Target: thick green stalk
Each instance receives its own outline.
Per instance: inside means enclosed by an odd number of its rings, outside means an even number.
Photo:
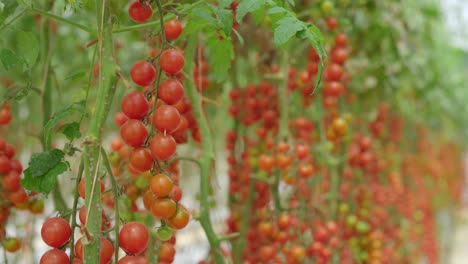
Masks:
[[[209,205],[210,174],[214,159],[214,150],[211,132],[202,107],[200,96],[196,88],[192,82],[188,81],[185,86],[186,88],[186,93],[192,105],[193,112],[199,126],[201,137],[202,153],[199,160],[200,164],[200,210],[199,221],[204,230],[209,242],[214,258],[215,263],[220,264],[225,262],[220,250],[220,241],[213,229],[209,213],[210,206]],[[192,60],[197,42],[197,36],[190,38],[189,44],[185,51],[186,61],[185,72],[191,73],[193,64]]]
[[[40,60],[44,70],[42,74],[42,79],[41,90],[42,102],[41,100],[43,117],[42,124],[44,128],[52,114],[52,96],[53,84],[51,64],[51,57],[53,48],[52,46],[53,40],[51,40],[50,23],[49,19],[47,17],[43,17],[41,21],[41,30],[40,35],[41,41]],[[59,188],[59,184],[57,182],[52,192],[52,196],[55,209],[60,212],[64,212],[68,209],[65,201]],[[50,1],[44,1],[44,8],[48,10],[53,7]],[[42,140],[43,151],[50,150],[50,147]]]
[[[101,225],[102,216],[101,213],[102,209],[100,185],[98,179],[101,156],[101,139],[102,129],[106,121],[115,91],[117,77],[114,57],[113,52],[112,29],[112,23],[110,13],[110,4],[108,0],[96,0],[98,28],[97,28],[99,43],[98,55],[100,67],[96,99],[94,111],[91,115],[90,123],[85,137],[86,145],[83,150],[83,156],[85,179],[86,194],[85,205],[88,213],[87,218],[86,229],[89,240],[84,246],[84,263],[99,263],[100,251]]]

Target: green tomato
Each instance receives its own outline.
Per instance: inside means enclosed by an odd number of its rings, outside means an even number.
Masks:
[[[335,7],[334,8],[334,3],[331,1],[327,0],[323,2],[322,2],[321,6],[321,10],[327,15],[329,15],[333,12]]]
[[[346,218],[346,222],[349,227],[351,227],[355,226],[358,220],[356,216],[354,215],[350,215]]]
[[[173,236],[173,232],[174,233],[172,228],[168,226],[162,226],[158,228],[156,232],[157,237],[162,241],[168,241]]]
[[[360,234],[364,234],[370,231],[370,225],[366,222],[362,221],[358,221],[356,225],[356,231]]]

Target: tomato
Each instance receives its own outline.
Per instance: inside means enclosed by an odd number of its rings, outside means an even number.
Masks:
[[[185,62],[184,56],[178,51],[174,49],[166,49],[160,56],[159,63],[162,70],[166,73],[170,75],[173,75],[179,72],[183,69]]]
[[[136,22],[141,22],[139,23],[145,22],[151,18],[152,14],[152,9],[151,5],[147,2],[146,1],[142,3],[138,0],[135,0],[130,6],[128,12],[131,19]]]
[[[10,159],[12,159],[15,155],[15,149],[12,145],[8,144],[6,144],[5,147],[4,152],[6,156]]]
[[[41,236],[44,242],[48,245],[55,248],[59,248],[66,244],[69,239],[71,235],[71,228],[69,224],[65,219],[58,217],[54,217],[46,220],[43,225],[41,229]]]
[[[136,169],[143,172],[144,171],[150,170],[153,166],[153,162],[154,162],[149,149],[144,147],[140,147],[135,149],[130,153],[130,164]]]
[[[81,198],[85,199],[86,192],[85,185],[85,180],[83,179],[81,179],[78,186],[78,191]],[[105,186],[103,182],[99,180],[100,187],[101,193],[103,193],[105,189]]]
[[[8,172],[11,168],[10,161],[7,156],[1,155],[0,158],[0,174],[4,174]]]
[[[68,256],[64,251],[57,249],[52,249],[48,251],[41,257],[39,264],[69,264],[70,260]]]
[[[348,36],[347,38],[346,34],[342,33],[338,33],[335,37],[335,45],[338,47],[343,47],[347,45],[349,40],[348,41]]]
[[[156,198],[153,202],[152,204],[151,211],[154,216],[163,219],[167,219],[171,217],[175,214],[177,209],[177,205],[175,201],[174,201],[170,198]]]
[[[148,101],[142,92],[136,91],[132,91],[124,96],[121,106],[123,112],[128,118],[133,119],[140,119],[144,118],[147,114],[149,110],[149,103]]]
[[[263,154],[259,156],[258,161],[258,166],[263,170],[269,172],[275,167],[275,161],[274,157],[270,155]]]
[[[331,56],[332,61],[339,64],[343,64],[347,59],[348,55],[348,52],[343,48],[337,48],[332,51]]]
[[[153,176],[150,183],[150,188],[153,194],[157,197],[163,197],[168,196],[171,192],[174,186],[173,182],[170,177],[164,174],[158,174],[154,176]]]
[[[161,246],[159,253],[159,260],[161,261],[165,261],[170,263],[173,261],[175,254],[175,250],[174,245],[168,242],[164,242]]]
[[[178,38],[181,34],[183,29],[182,23],[178,20],[176,19],[174,19],[164,23],[164,27],[165,35],[167,40],[174,40]]]
[[[44,201],[42,200],[36,199],[29,203],[29,211],[34,214],[39,214],[43,213],[44,209]]]
[[[12,114],[11,114],[10,110],[3,108],[4,109],[0,110],[0,125],[7,125],[11,122],[12,118]]]
[[[120,129],[120,134],[122,138],[123,141],[128,145],[134,147],[138,147],[144,144],[148,136],[148,132],[145,126],[141,121],[133,119],[129,119]]]
[[[323,92],[325,96],[333,97],[337,97],[341,95],[344,91],[345,88],[344,87],[340,82],[332,81],[326,83],[323,89]]]
[[[21,204],[26,202],[28,198],[28,197],[24,189],[24,188],[21,187],[16,191],[9,194],[9,200],[15,204]]]
[[[150,62],[144,61],[137,61],[132,67],[130,73],[132,79],[135,84],[142,87],[150,85],[155,81],[156,77],[156,70],[154,66]]]
[[[114,116],[114,121],[117,126],[122,126],[128,119],[128,118],[125,114],[121,112],[117,112]]]
[[[20,184],[21,178],[20,174],[17,172],[12,170],[7,173],[9,174],[4,175],[1,181],[4,188],[9,191],[14,192],[18,190],[21,186]]]
[[[170,133],[177,129],[181,121],[181,119],[179,111],[174,106],[166,105],[162,105],[158,108],[157,108],[154,114],[153,120],[153,124],[155,128],[162,132],[165,132]]]
[[[171,135],[157,134],[153,137],[153,138],[150,143],[150,150],[153,157],[159,160],[163,161],[167,160],[172,157],[175,153],[176,149],[176,143],[174,139]]]
[[[177,229],[182,229],[188,225],[190,219],[190,215],[185,207],[179,205],[175,213],[172,217],[168,219],[168,223],[172,228]]]
[[[169,79],[162,81],[158,89],[158,94],[159,98],[167,104],[172,105],[176,104],[177,103],[183,98],[184,94],[184,88],[182,84],[176,79]]]
[[[116,263],[119,264],[148,264],[148,260],[147,257],[141,256],[126,256],[122,258]]]
[[[344,72],[342,66],[338,64],[334,63],[335,64],[331,64],[326,70],[325,79],[328,81],[337,81],[341,80],[342,77]]]
[[[138,254],[142,252],[147,248],[149,241],[149,235],[148,230],[146,226],[138,222],[129,222],[123,226],[119,234],[119,243],[121,248],[128,254]]]
[[[181,199],[183,194],[181,189],[178,185],[174,185],[170,194],[169,197],[173,199],[175,202],[179,202]]]
[[[338,22],[336,18],[334,17],[331,17],[327,18],[326,22],[327,26],[330,30],[334,30],[338,25]]]
[[[9,239],[4,239],[2,240],[2,244],[5,250],[12,253],[17,251],[19,250],[21,246],[21,242],[19,239],[15,238],[7,238]]]

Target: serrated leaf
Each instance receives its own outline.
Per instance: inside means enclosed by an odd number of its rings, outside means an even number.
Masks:
[[[70,139],[70,141],[81,137],[80,126],[81,125],[77,122],[73,122],[71,123],[66,124],[62,126],[61,126],[59,131],[66,136],[69,141]]]
[[[236,12],[236,21],[241,22],[245,15],[258,9],[266,4],[266,0],[242,0],[237,7]]]
[[[304,26],[303,22],[302,22],[297,19],[293,17],[285,17],[277,22],[277,26],[274,30],[274,42],[275,46],[279,47],[283,45],[287,42],[294,36],[295,36],[297,32],[303,30]]]
[[[271,8],[268,11],[268,13],[269,15],[281,13],[288,13],[288,9],[287,11],[285,8],[277,6],[275,6]]]
[[[234,48],[231,39],[227,37],[220,39],[217,34],[213,34],[210,38],[207,39],[206,43],[209,52],[208,61],[213,70],[213,72],[217,81],[221,81],[225,79],[229,70],[231,66],[231,61],[234,57]]]
[[[227,37],[228,36],[231,34],[233,23],[233,14],[231,10],[217,8],[214,10],[217,17],[221,24],[223,30]]]
[[[6,70],[10,70],[12,68],[18,63],[19,59],[17,55],[12,51],[8,49],[4,48],[0,51],[0,60]]]
[[[218,6],[221,8],[225,8],[231,5],[233,1],[234,0],[219,0],[218,2]]]
[[[28,164],[30,172],[32,177],[38,177],[44,175],[53,168],[62,160],[64,156],[64,152],[55,148],[54,150],[47,151],[39,153],[34,153],[31,157],[31,159]]]
[[[75,103],[67,107],[66,108],[56,112],[54,114],[48,121],[44,127],[43,131],[43,135],[44,143],[46,148],[50,148],[51,142],[51,138],[53,130],[58,123],[59,122],[75,114],[79,114],[82,116],[86,116],[87,114],[84,101],[80,101],[82,102]]]
[[[33,66],[37,59],[39,54],[39,43],[37,38],[32,32],[20,31],[19,31],[16,36],[17,50],[18,54],[20,54],[24,60],[27,68],[31,68]]]
[[[31,172],[31,168],[27,168],[23,173],[25,177],[21,180],[21,184],[25,189],[33,191],[47,194],[51,192],[56,184],[57,178],[60,175],[68,169],[67,163],[63,161],[58,163],[44,174],[38,177],[33,177]]]

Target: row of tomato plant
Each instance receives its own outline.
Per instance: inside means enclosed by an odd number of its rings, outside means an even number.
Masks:
[[[45,0],[40,2],[6,1],[2,6],[1,29],[13,41],[0,51],[0,59],[7,74],[0,76],[6,91],[0,117],[4,138],[16,139],[17,145],[0,140],[1,206],[1,238],[4,251],[15,252],[21,249],[21,240],[10,234],[15,211],[28,209],[35,215],[44,213],[44,201],[51,195],[55,214],[44,221],[40,231],[43,242],[52,248],[40,255],[40,263],[172,263],[176,256],[176,232],[197,220],[204,231],[211,250],[202,263],[415,263],[425,259],[430,263],[440,262],[436,216],[440,208],[451,208],[459,202],[463,187],[462,145],[455,142],[464,136],[463,89],[459,89],[462,78],[452,73],[450,80],[441,76],[458,65],[457,53],[440,42],[428,28],[442,22],[437,3],[406,5],[389,1],[376,2],[243,0],[239,1],[135,1],[128,3],[100,0],[93,3],[77,0],[66,3]],[[212,202],[218,200],[215,169],[225,157],[227,164],[229,215],[222,233],[213,227]],[[180,168],[180,162],[192,162],[199,170],[199,209],[183,206],[183,181],[188,179]],[[26,133],[36,136],[40,141],[25,170],[14,155]],[[119,134],[106,145],[107,126]],[[190,152],[181,156],[178,145],[191,145]],[[62,101],[75,101],[61,109],[54,105]],[[440,64],[429,69],[424,64],[436,61]],[[32,119],[32,126],[22,125],[25,118]],[[89,39],[85,44],[76,39],[71,35]],[[76,43],[82,43],[78,51],[86,56],[76,54]],[[37,108],[43,113],[38,123]],[[58,15],[62,8],[67,15]]]

